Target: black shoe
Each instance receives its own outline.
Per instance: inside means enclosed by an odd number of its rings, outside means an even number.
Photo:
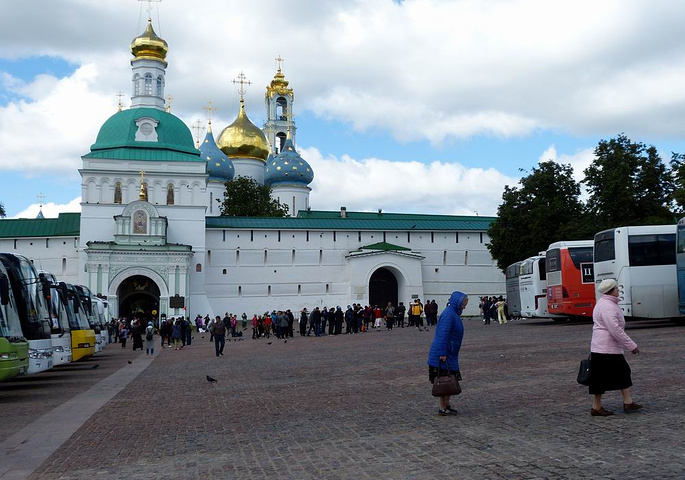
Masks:
[[[624,403],[623,408],[625,413],[629,413],[637,411],[641,409],[643,405],[640,405],[634,402],[633,402],[629,404]]]
[[[459,412],[455,409],[454,409],[449,405],[448,405],[445,410],[452,414],[456,414]]]
[[[605,409],[601,407],[597,410],[593,408],[591,410],[591,416],[602,416],[602,417],[606,416],[610,416],[614,415],[614,413]]]

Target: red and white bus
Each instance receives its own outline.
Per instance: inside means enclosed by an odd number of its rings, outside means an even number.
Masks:
[[[546,252],[547,291],[548,309],[549,313],[571,317],[591,317],[595,303],[595,288],[593,254],[594,240],[584,240],[582,241],[561,241],[550,244]]]

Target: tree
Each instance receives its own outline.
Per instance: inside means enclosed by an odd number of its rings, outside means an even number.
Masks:
[[[595,150],[595,160],[585,171],[585,178],[583,182],[587,185],[590,195],[587,205],[588,212],[592,216],[596,231],[623,225],[658,224],[673,223],[675,219],[669,209],[673,190],[670,174],[654,146],[648,147],[641,143],[635,143],[623,134],[614,139],[600,141]]]
[[[268,186],[261,186],[253,178],[238,176],[231,181],[225,183],[226,189],[223,200],[217,199],[220,204],[221,216],[231,216],[280,217],[284,217],[288,215],[288,205],[279,203],[276,199],[271,199],[271,188]]]
[[[592,236],[582,227],[584,210],[580,197],[580,187],[573,177],[573,168],[569,165],[560,165],[550,160],[539,164],[529,175],[521,179],[520,188],[506,186],[502,198],[502,203],[498,209],[497,219],[492,223],[488,233],[491,240],[487,246],[492,256],[497,262],[499,268],[503,270],[509,265],[547,249],[548,245],[556,241],[588,238]]]
[[[0,218],[5,218],[6,216],[6,210],[5,212],[4,204],[0,203]]]
[[[672,197],[675,207],[675,213],[682,215],[685,211],[685,154],[681,154],[672,152],[672,158],[670,163],[671,167],[671,180],[673,184]]]

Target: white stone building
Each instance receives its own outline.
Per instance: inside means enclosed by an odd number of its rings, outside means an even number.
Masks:
[[[12,219],[0,220],[0,250],[27,255],[37,267],[54,273],[61,280],[82,284],[108,299],[112,316],[166,316],[235,313],[261,313],[267,310],[304,307],[409,302],[414,298],[435,299],[442,308],[452,291],[461,290],[471,295],[504,294],[504,278],[487,251],[487,230],[494,217],[347,212],[345,208],[333,212],[311,210],[309,199],[314,172],[294,147],[295,127],[292,118],[293,93],[280,68],[266,90],[267,120],[262,131],[247,118],[242,98],[237,119],[214,140],[211,124],[200,150],[195,149],[190,131],[182,121],[165,110],[164,98],[167,45],[148,24],[146,31],[132,42],[132,106],[115,114],[105,122],[89,152],[81,158],[82,213],[61,214],[57,219]],[[271,186],[273,196],[289,206],[290,218],[221,217],[218,206],[227,182],[240,174]],[[471,302],[468,313],[477,314],[477,302]]]

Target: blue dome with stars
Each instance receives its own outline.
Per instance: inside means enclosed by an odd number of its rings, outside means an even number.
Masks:
[[[265,173],[265,184],[270,185],[281,184],[286,183],[307,185],[313,181],[314,175],[311,166],[297,153],[291,139],[287,138],[281,153],[275,156],[271,156],[267,159]]]
[[[215,181],[222,182],[231,181],[235,175],[235,169],[232,162],[217,146],[212,133],[210,122],[205,139],[199,148],[201,154],[201,158],[207,162],[207,172],[209,176],[209,181]]]

